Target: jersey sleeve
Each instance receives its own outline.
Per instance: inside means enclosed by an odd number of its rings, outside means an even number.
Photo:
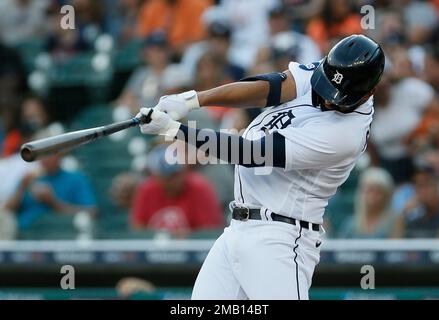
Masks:
[[[288,128],[279,130],[278,133],[285,137],[285,170],[318,169],[322,169],[332,167],[338,165],[343,165],[344,162],[350,162],[358,154],[361,149],[361,141],[357,138],[344,139],[340,137],[337,128],[326,127],[318,126],[317,123],[303,127],[295,128]]]
[[[296,62],[290,62],[288,68],[292,75],[295,81],[296,89],[296,94],[297,98],[302,96],[309,92],[311,85],[310,80],[314,70],[320,64],[317,62],[306,65],[300,64]]]

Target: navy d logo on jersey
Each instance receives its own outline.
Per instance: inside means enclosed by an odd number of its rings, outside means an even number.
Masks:
[[[273,115],[272,116],[271,120],[263,126],[261,128],[262,131],[270,130],[274,128],[279,129],[283,129],[291,125],[292,119],[296,118],[295,117],[290,109],[289,111],[287,111],[279,112]]]

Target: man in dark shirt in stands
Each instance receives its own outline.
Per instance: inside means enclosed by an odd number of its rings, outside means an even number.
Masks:
[[[439,236],[439,180],[433,169],[426,167],[417,169],[414,175],[413,182],[415,189],[415,195],[406,205],[399,222],[396,235],[406,237],[415,238],[433,238]]]

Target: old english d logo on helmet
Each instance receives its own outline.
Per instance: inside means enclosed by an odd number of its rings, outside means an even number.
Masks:
[[[371,39],[363,35],[353,35],[343,39],[333,47],[325,58],[316,69],[311,78],[311,84],[314,93],[320,97],[319,101],[324,100],[328,101],[332,104],[343,107],[344,112],[350,112],[354,110],[358,107],[362,100],[378,83],[384,70],[385,58],[384,53],[380,45]]]
[[[335,82],[337,84],[341,84],[341,83],[343,79],[343,75],[341,74],[337,71],[336,72],[334,75],[333,79],[331,81]]]

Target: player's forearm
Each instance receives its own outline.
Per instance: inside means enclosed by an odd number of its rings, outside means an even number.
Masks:
[[[249,140],[237,135],[230,134],[223,132],[219,132],[209,129],[200,130],[183,125],[180,125],[179,132],[175,138],[186,142],[205,152],[210,156],[231,164],[240,165],[247,167],[274,167],[285,168],[286,161],[285,152],[285,141],[284,137],[277,133],[270,134],[258,140]]]
[[[217,106],[240,107],[263,107],[277,105],[292,100],[296,98],[296,86],[295,81],[290,71],[286,70],[282,73],[262,75],[264,79],[270,78],[270,81],[256,80],[255,77],[250,77],[248,81],[245,80],[225,85],[198,93],[199,106]]]
[[[269,84],[264,81],[256,81],[248,82],[244,81],[242,82],[236,82],[211,89],[197,93],[200,106],[216,106],[239,107],[263,107],[266,105],[267,97],[269,90]]]

